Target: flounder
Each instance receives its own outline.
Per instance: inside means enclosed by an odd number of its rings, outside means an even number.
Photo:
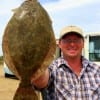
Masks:
[[[37,77],[42,74],[52,61],[54,58],[54,56],[56,48],[56,43],[51,20],[47,12],[46,11],[37,0],[25,0],[18,8],[14,10],[14,13],[12,17],[8,23],[5,29],[5,31],[3,37],[2,46],[4,57],[4,59],[6,63],[11,70],[21,81],[19,86],[14,97],[14,100],[38,100],[37,95],[36,97],[36,93],[31,87],[30,78],[34,73],[34,77]]]

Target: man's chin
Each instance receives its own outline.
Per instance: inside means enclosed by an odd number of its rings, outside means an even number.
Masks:
[[[74,54],[70,54],[69,57],[72,58],[76,58],[78,56]]]

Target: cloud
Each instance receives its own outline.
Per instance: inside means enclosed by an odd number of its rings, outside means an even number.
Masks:
[[[23,0],[4,0],[0,2],[0,8],[1,10],[0,15],[4,15],[11,14],[12,13],[12,9],[16,8],[21,4]]]
[[[99,26],[100,26],[99,21],[98,21],[100,18],[100,17],[98,17],[100,13],[98,12],[100,12],[99,8],[100,0],[59,0],[56,2],[57,1],[53,2],[45,3],[43,5],[44,7],[48,12],[51,18],[53,23],[53,27],[54,29],[55,35],[58,39],[59,35],[59,33],[62,27],[64,27],[66,25],[77,25],[81,27],[82,27],[82,29],[88,32],[91,31],[97,31],[96,27]],[[98,30],[99,31],[100,31],[99,27]]]
[[[55,35],[58,39],[59,35],[60,29],[66,25],[70,25],[72,24],[80,26],[85,32],[89,32],[93,31],[93,32],[97,31],[100,32],[100,10],[99,3],[100,5],[100,0],[38,0],[41,4],[48,12],[49,13],[52,20],[52,22],[54,30]],[[4,31],[4,27],[5,29],[6,24],[10,18],[12,13],[11,9],[16,8],[24,1],[26,0],[1,0],[0,5],[1,12],[0,13],[0,23],[1,21],[0,28],[0,39],[2,38],[2,34]],[[7,18],[4,17],[6,16]]]
[[[77,7],[86,5],[87,4],[93,4],[95,2],[99,2],[100,4],[100,1],[98,0],[60,0],[56,2],[45,3],[43,6],[48,10],[46,11],[53,12],[58,12],[63,10],[67,10],[68,9]]]

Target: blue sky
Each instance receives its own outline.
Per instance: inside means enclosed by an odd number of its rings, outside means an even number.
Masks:
[[[90,32],[100,32],[100,6],[99,8],[100,4],[100,0],[38,0],[44,8],[45,8],[49,15],[52,21],[53,29],[54,29],[55,37],[57,38],[59,37],[59,33],[62,27],[69,25],[76,25],[82,28],[85,33]],[[2,55],[2,38],[4,31],[5,28],[9,20],[13,14],[12,9],[16,8],[25,0],[2,0],[0,3],[0,10],[1,8],[0,13],[0,55]]]

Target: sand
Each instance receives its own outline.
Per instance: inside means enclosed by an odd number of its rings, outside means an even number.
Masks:
[[[4,74],[3,67],[4,66],[0,65],[0,100],[13,100],[13,97],[15,93],[20,81],[16,79],[6,78],[5,78]],[[39,96],[40,100],[42,100],[41,95],[39,92]]]
[[[3,67],[4,66],[0,65],[0,100],[13,100],[13,97],[17,88],[19,84],[19,80],[9,78],[5,78],[4,74]]]

